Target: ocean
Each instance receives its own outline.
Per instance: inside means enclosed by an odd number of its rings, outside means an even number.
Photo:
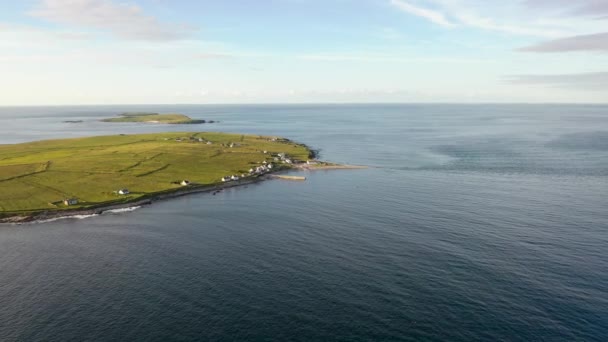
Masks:
[[[366,169],[303,172],[308,181],[299,183],[275,180],[228,190],[216,195],[198,194],[156,203],[135,210],[35,224],[0,227],[0,341],[458,341],[607,341],[608,329],[608,105],[377,105],[198,105],[27,107],[0,107],[0,143],[107,134],[167,131],[220,131],[284,136],[318,149],[323,160],[370,167]],[[191,126],[98,123],[98,119],[125,111],[177,112],[219,123]]]

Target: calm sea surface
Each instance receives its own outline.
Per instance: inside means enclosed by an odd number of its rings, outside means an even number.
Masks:
[[[228,191],[215,196],[199,194],[159,203],[127,213],[106,214],[86,219],[67,219],[43,224],[0,227],[0,341],[172,341],[208,340],[391,341],[498,341],[608,341],[608,106],[506,105],[315,105],[309,106],[153,106],[0,108],[0,143],[94,135],[179,130],[207,130],[282,135],[320,149],[324,160],[371,166],[364,170],[326,171],[306,174],[306,183],[272,181]],[[124,111],[180,112],[194,117],[222,121],[214,125],[178,126],[97,123],[98,119]],[[66,123],[62,121],[83,119],[84,123]]]

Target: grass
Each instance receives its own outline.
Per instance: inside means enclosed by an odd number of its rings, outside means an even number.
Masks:
[[[0,145],[0,216],[52,210],[60,210],[91,207],[116,201],[129,201],[160,192],[181,188],[176,182],[187,180],[197,185],[207,185],[219,183],[222,176],[246,173],[253,166],[265,161],[273,162],[272,154],[285,153],[295,160],[307,160],[311,153],[307,147],[287,140],[259,136],[206,132],[190,133],[165,133],[105,136],[35,142],[11,145]],[[61,203],[64,198],[77,198],[80,204],[68,207]],[[132,192],[127,196],[120,196],[114,192],[122,188],[127,188]]]
[[[205,123],[205,120],[196,120],[182,114],[169,114],[147,113],[122,113],[119,117],[104,119],[101,121],[106,122],[112,122],[116,123],[125,122],[158,123],[173,124],[190,124]]]

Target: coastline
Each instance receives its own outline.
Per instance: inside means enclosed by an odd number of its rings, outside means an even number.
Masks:
[[[267,180],[274,179],[273,175],[284,173],[291,171],[309,171],[359,169],[363,169],[367,168],[366,166],[344,165],[335,164],[319,165],[295,164],[292,168],[288,169],[279,170],[256,177],[243,179],[226,183],[207,185],[191,185],[186,187],[160,193],[150,194],[148,198],[142,198],[117,204],[100,204],[94,207],[84,209],[39,211],[24,215],[15,214],[15,215],[0,218],[0,225],[11,225],[43,223],[51,220],[55,220],[65,218],[100,215],[106,212],[117,210],[150,205],[158,201],[162,201],[197,193],[208,193],[236,187],[258,183]]]
[[[311,171],[332,170],[365,169],[370,168],[367,166],[354,165],[328,164],[315,165],[301,164],[297,164],[293,166],[296,170]]]
[[[162,193],[150,194],[150,198],[141,199],[137,199],[118,204],[101,204],[91,208],[67,210],[43,211],[33,213],[25,215],[16,215],[0,218],[0,225],[11,224],[35,223],[64,218],[99,215],[109,211],[150,205],[156,202],[170,199],[197,193],[207,193],[260,182],[270,178],[265,175],[260,177],[241,180],[223,184],[205,185],[194,185]]]

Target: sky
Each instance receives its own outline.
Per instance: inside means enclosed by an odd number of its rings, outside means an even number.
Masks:
[[[130,104],[297,103],[413,102],[420,103],[608,103],[608,0],[220,0],[0,0],[0,105]]]

